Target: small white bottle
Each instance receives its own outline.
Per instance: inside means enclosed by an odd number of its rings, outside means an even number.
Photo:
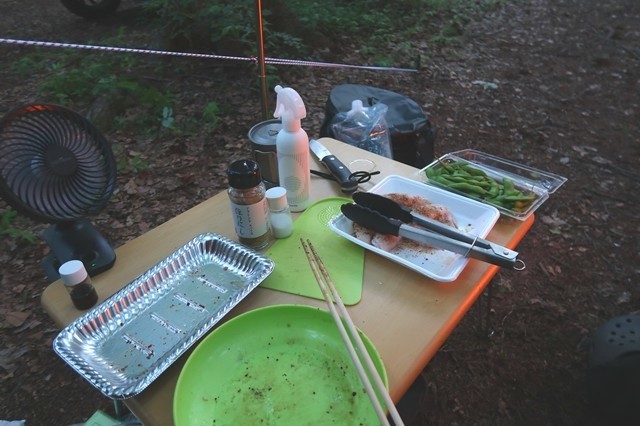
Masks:
[[[65,287],[69,293],[72,301],[75,307],[80,310],[86,310],[94,306],[98,300],[98,295],[86,270],[81,260],[71,260],[66,262],[59,267],[59,273]]]
[[[309,139],[307,134],[301,126],[301,119],[307,116],[305,106],[300,96],[294,89],[282,87],[278,85],[275,89],[277,96],[277,104],[274,117],[281,118],[282,127],[276,138],[276,149],[278,164],[279,185],[286,189],[288,204],[292,212],[299,212],[304,210],[309,206],[310,176],[309,153]]]
[[[269,213],[271,228],[274,238],[285,238],[291,235],[293,231],[293,222],[289,206],[287,200],[287,192],[285,188],[281,187],[274,187],[266,190],[266,196],[269,207],[270,213]]]

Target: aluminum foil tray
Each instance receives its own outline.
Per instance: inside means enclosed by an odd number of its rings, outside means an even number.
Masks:
[[[53,347],[56,353],[76,371],[106,396],[113,399],[126,399],[141,392],[269,275],[275,266],[272,260],[227,238],[214,234],[201,234],[189,242],[99,305],[67,326],[54,340]]]

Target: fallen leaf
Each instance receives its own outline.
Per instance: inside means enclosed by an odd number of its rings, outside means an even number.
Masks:
[[[40,325],[41,321],[37,320],[33,320],[27,321],[25,322],[19,327],[14,330],[13,331],[14,334],[20,333],[26,330],[32,329]]]
[[[29,351],[28,347],[24,346],[23,347],[13,348],[0,349],[0,366],[8,372],[12,373],[15,369],[14,362],[22,358],[23,355]]]
[[[585,156],[590,155],[594,152],[597,152],[597,148],[588,146],[572,146],[572,149],[580,154],[580,156]]]
[[[567,222],[559,217],[554,213],[553,216],[543,216],[541,217],[541,221],[549,226],[560,227],[567,224]]]
[[[17,294],[21,294],[24,290],[26,287],[26,285],[22,284],[18,285],[17,285],[12,288],[12,291]]]
[[[595,163],[603,165],[611,164],[612,162],[612,161],[600,156],[596,156],[592,158],[592,159]]]
[[[624,304],[630,302],[632,298],[630,293],[626,291],[623,291],[619,296],[617,299],[617,303],[620,304]]]
[[[29,317],[30,313],[29,311],[12,311],[4,313],[4,320],[11,326],[16,327],[20,327],[26,320]]]

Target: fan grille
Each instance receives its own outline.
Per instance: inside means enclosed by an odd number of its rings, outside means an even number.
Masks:
[[[36,219],[48,222],[64,222],[96,213],[104,207],[113,192],[116,178],[116,165],[109,143],[89,121],[71,110],[56,105],[34,104],[21,107],[6,115],[0,123],[0,188],[3,198],[18,210]]]

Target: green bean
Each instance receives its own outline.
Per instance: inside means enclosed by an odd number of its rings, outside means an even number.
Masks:
[[[443,175],[439,175],[435,174],[429,179],[435,182],[439,183],[446,186],[448,182],[449,181],[447,181],[443,179]]]
[[[470,183],[468,179],[462,176],[456,175],[441,175],[442,178],[451,182],[460,183]]]
[[[468,166],[468,162],[462,161],[455,161],[448,163],[448,166],[453,169],[460,169],[466,167],[464,166]]]
[[[491,198],[496,197],[498,194],[500,189],[498,184],[496,183],[498,182],[493,181],[491,184],[490,188],[488,190],[488,197]]]
[[[512,180],[508,178],[504,177],[506,178],[503,178],[503,184],[505,192],[505,194],[515,193],[516,192],[520,192],[516,190]]]
[[[486,176],[486,173],[482,170],[471,167],[467,165],[468,166],[463,166],[463,169],[469,173],[470,175],[481,176]]]
[[[471,176],[471,175],[463,170],[459,169],[456,169],[452,174],[451,172],[451,176],[458,176],[468,178],[472,177]]]
[[[525,194],[520,193],[520,195],[507,195],[503,196],[503,200],[510,201],[531,201],[535,199],[535,195],[533,194],[523,195]]]
[[[444,162],[439,159],[437,159],[438,163],[442,166],[442,168],[448,172],[452,172],[452,169]]]
[[[435,169],[431,168],[427,168],[426,170],[426,174],[429,179],[434,180],[436,175]]]
[[[452,188],[460,190],[464,192],[469,192],[480,195],[485,195],[488,193],[482,187],[468,183],[464,183],[452,182],[448,185]]]
[[[451,162],[439,161],[440,167],[431,168],[426,170],[426,174],[429,179],[442,185],[462,192],[472,197],[478,198],[501,208],[517,211],[525,210],[537,196],[533,193],[523,192],[516,187],[512,179],[505,177],[499,180],[490,177],[482,170],[471,166],[465,161],[455,161]]]
[[[487,190],[491,189],[494,185],[497,187],[497,183],[484,180],[480,181],[471,180],[467,180],[467,182],[481,187]]]
[[[508,209],[511,207],[502,201],[494,198],[493,199],[485,200],[496,206]]]

